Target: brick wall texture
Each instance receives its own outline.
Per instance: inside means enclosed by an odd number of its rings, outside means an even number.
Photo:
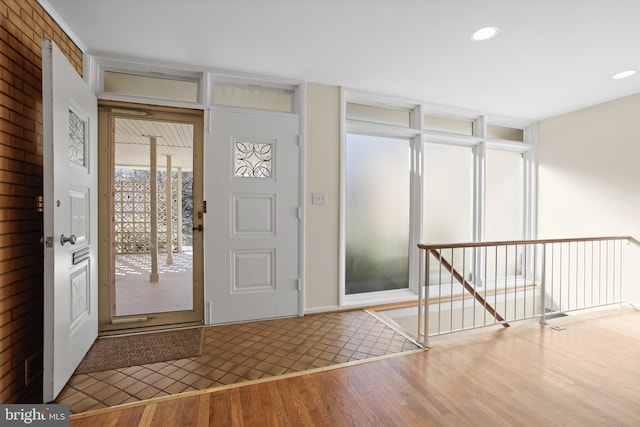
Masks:
[[[43,335],[43,248],[39,241],[43,231],[42,214],[35,211],[36,197],[42,194],[43,145],[42,139],[41,39],[45,37],[53,40],[67,56],[78,72],[82,74],[82,52],[35,0],[0,0],[0,299],[0,403],[17,403],[38,398],[41,394],[42,380],[40,375],[28,388],[25,384],[25,360],[34,354],[41,361]]]

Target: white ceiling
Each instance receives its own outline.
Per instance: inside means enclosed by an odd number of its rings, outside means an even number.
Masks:
[[[541,119],[640,92],[640,74],[625,80],[612,80],[610,76],[620,71],[640,67],[640,1],[633,0],[136,0],[46,0],[90,52],[103,52],[203,66],[251,72],[368,90],[438,104],[527,119]],[[487,42],[471,42],[469,36],[473,30],[484,25],[500,26],[499,37]]]

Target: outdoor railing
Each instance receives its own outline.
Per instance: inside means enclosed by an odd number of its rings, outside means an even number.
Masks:
[[[549,316],[557,316],[567,312],[623,302],[622,296],[623,248],[633,239],[628,236],[589,238],[509,241],[451,244],[418,244],[421,251],[421,284],[419,288],[418,341],[427,346],[429,337],[459,331],[498,324],[509,327],[509,322],[539,317],[544,324]]]

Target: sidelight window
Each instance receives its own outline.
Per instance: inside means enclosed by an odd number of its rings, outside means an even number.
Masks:
[[[369,292],[408,288],[409,284],[410,188],[410,170],[411,152],[410,141],[405,139],[347,134],[346,139],[346,180],[345,184],[346,196],[346,240],[345,287],[347,295]]]

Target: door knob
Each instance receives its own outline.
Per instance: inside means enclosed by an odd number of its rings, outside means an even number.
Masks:
[[[68,237],[67,237],[63,234],[62,234],[60,239],[61,245],[63,245],[68,242],[72,245],[73,245],[76,243],[77,239],[75,235],[73,235],[73,234]]]

